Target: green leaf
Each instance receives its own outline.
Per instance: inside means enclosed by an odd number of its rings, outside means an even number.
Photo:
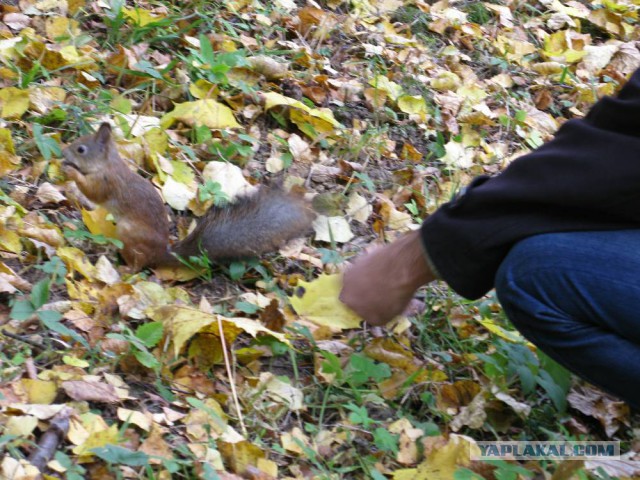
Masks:
[[[537,355],[539,359],[541,368],[548,373],[555,383],[566,393],[569,391],[572,381],[572,375],[567,369],[540,350],[538,350]]]
[[[355,354],[351,356],[349,363],[349,378],[352,384],[357,385],[355,386],[362,385],[370,379],[376,382],[379,382],[391,376],[391,370],[388,364],[382,363],[378,363],[366,356],[359,354]]]
[[[138,327],[135,334],[137,338],[143,342],[146,347],[155,347],[162,338],[163,334],[163,324],[160,322],[149,322]]]
[[[261,308],[254,304],[248,302],[242,301],[238,301],[240,302],[236,302],[235,307],[237,309],[244,313],[249,314],[254,314],[261,309]]]
[[[37,314],[44,326],[51,330],[64,336],[67,336],[72,338],[86,348],[90,348],[88,343],[81,335],[65,326],[59,321],[61,317],[60,313],[55,311],[38,311]]]
[[[42,265],[37,265],[33,267],[40,270],[44,272],[56,277],[59,279],[63,279],[64,276],[66,276],[67,272],[66,266],[58,256],[53,256],[50,260]]]
[[[56,140],[50,137],[43,134],[43,126],[37,123],[33,123],[33,129],[34,139],[37,147],[45,160],[48,161],[52,158],[53,155],[57,156],[61,156],[61,150]]]
[[[375,445],[381,450],[395,454],[398,452],[398,435],[391,434],[386,428],[379,427],[374,430],[373,434],[374,440]]]
[[[485,477],[482,476],[473,471],[466,468],[460,468],[455,471],[454,475],[453,480],[485,480]]]
[[[35,310],[31,302],[26,300],[20,300],[14,302],[12,309],[10,313],[10,318],[20,321],[25,320],[31,317],[35,312]]]
[[[385,480],[388,478],[381,473],[376,470],[370,470],[371,479],[374,480]]]
[[[348,418],[352,423],[361,425],[366,428],[375,422],[368,416],[368,412],[366,408],[349,403],[344,407],[351,411]]]
[[[139,451],[134,451],[115,445],[106,445],[108,446],[95,448],[91,450],[94,454],[103,460],[111,464],[120,465],[125,465],[133,467],[141,466],[145,466],[149,464],[149,455]]]
[[[246,270],[245,266],[243,262],[232,262],[229,266],[229,274],[232,280],[239,280],[243,276],[246,271]]]
[[[201,33],[199,37],[200,45],[200,53],[202,60],[212,66],[215,62],[215,54],[212,47],[211,43],[207,36]]]
[[[134,353],[135,358],[144,366],[150,369],[158,369],[161,365],[160,363],[150,352],[141,350],[135,350]]]
[[[340,360],[336,355],[328,351],[321,351],[320,354],[326,359],[322,363],[321,368],[323,373],[331,374],[335,374],[337,379],[342,379],[344,375]]]
[[[553,403],[556,409],[560,412],[566,411],[567,405],[567,391],[563,390],[559,385],[554,382],[549,373],[543,370],[537,378],[537,382],[545,391],[549,396]]]
[[[36,312],[38,317],[41,321],[54,322],[58,322],[62,319],[62,315],[60,312],[53,310],[40,310]]]
[[[46,278],[37,282],[33,287],[30,297],[32,305],[35,309],[39,309],[41,307],[46,303],[49,298],[50,288],[50,279]]]

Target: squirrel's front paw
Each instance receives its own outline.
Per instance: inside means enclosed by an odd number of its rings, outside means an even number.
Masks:
[[[62,171],[66,177],[72,180],[76,180],[81,177],[82,177],[82,175],[79,171],[74,164],[64,161],[66,162],[62,162]]]

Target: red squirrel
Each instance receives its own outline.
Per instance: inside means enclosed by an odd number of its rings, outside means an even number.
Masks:
[[[117,238],[124,244],[121,252],[126,263],[136,271],[146,267],[177,266],[181,264],[179,257],[185,259],[205,252],[211,260],[229,259],[249,257],[275,250],[282,244],[291,239],[305,234],[310,228],[314,215],[304,201],[283,192],[262,188],[256,194],[240,198],[236,203],[223,207],[211,207],[193,230],[185,239],[171,245],[169,239],[169,224],[163,201],[151,183],[131,170],[119,155],[109,123],[103,123],[95,134],[80,137],[63,150],[63,170],[68,177],[75,181],[83,194],[91,201],[106,208],[115,218]]]

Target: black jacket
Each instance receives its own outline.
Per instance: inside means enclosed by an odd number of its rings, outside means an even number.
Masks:
[[[597,102],[584,119],[571,120],[562,125],[554,139],[534,151],[515,160],[500,174],[494,177],[478,177],[455,198],[426,219],[421,228],[423,242],[429,258],[443,279],[459,294],[472,299],[480,297],[493,287],[495,272],[511,247],[519,240],[536,234],[567,231],[590,231],[640,228],[640,70],[636,70],[617,97],[606,97]]]

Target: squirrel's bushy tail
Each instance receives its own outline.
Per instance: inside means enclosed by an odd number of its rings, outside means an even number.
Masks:
[[[215,260],[251,257],[276,250],[287,241],[293,238],[305,235],[310,229],[314,214],[304,201],[286,193],[262,187],[256,194],[239,198],[235,203],[222,207],[212,207],[199,222],[195,229],[182,241],[173,246],[172,252],[183,258],[199,255],[205,251],[211,259]]]

